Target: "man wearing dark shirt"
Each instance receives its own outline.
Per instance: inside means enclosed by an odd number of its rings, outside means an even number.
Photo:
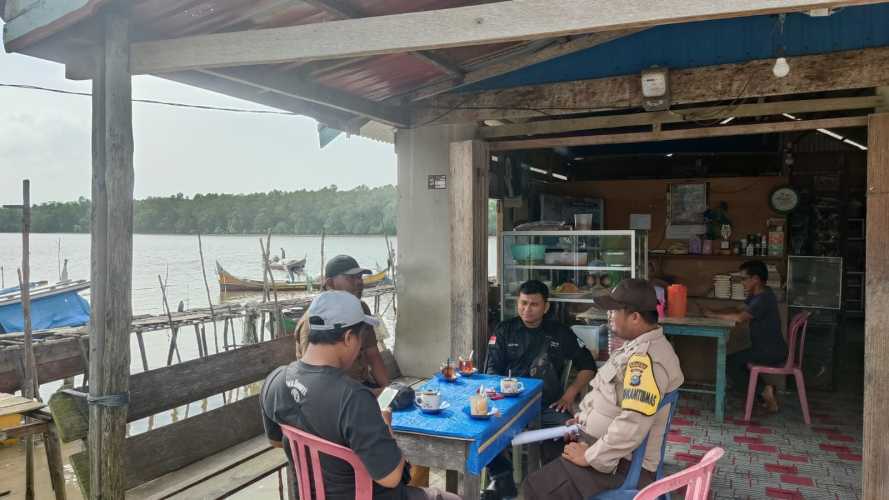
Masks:
[[[596,365],[589,350],[580,347],[576,336],[569,328],[553,320],[543,319],[549,308],[549,291],[546,285],[536,279],[524,283],[519,287],[517,305],[517,317],[500,323],[489,341],[485,373],[494,375],[537,378],[543,381],[541,426],[548,427],[563,425],[573,414],[575,401],[579,393],[592,379],[595,374]],[[495,482],[495,490],[499,496],[516,496],[511,461],[504,455],[499,455],[488,465]],[[564,443],[547,441],[542,444],[541,454],[544,464],[559,457]],[[573,361],[573,368],[578,371],[574,382],[563,391],[562,382],[567,360]]]
[[[780,318],[776,297],[771,289],[765,285],[768,279],[768,269],[762,261],[749,261],[741,264],[740,269],[744,274],[743,285],[748,297],[745,301],[745,308],[740,311],[729,312],[704,309],[706,316],[732,320],[739,322],[748,321],[752,348],[734,353],[727,357],[727,374],[736,389],[746,390],[749,379],[748,363],[776,366],[785,363],[788,347],[782,334]],[[779,409],[773,385],[762,385],[762,377],[757,380],[756,393],[761,396],[768,411],[775,412]]]
[[[399,500],[457,500],[458,496],[432,489],[413,488],[403,484],[405,462],[391,431],[391,411],[381,411],[370,389],[350,377],[345,370],[352,366],[362,347],[360,331],[366,324],[374,325],[377,320],[365,315],[358,298],[344,290],[321,293],[312,303],[307,314],[310,325],[309,344],[301,359],[287,366],[279,367],[266,378],[261,395],[262,412],[267,436],[274,446],[283,446],[292,465],[289,444],[285,444],[281,424],[290,425],[326,440],[350,448],[359,458],[374,481],[374,499]],[[322,453],[321,461],[326,497],[331,500],[355,498],[354,472],[350,464]]]

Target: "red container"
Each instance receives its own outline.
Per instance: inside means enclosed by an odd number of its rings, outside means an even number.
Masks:
[[[687,315],[687,286],[675,284],[677,285],[669,285],[667,292],[667,317],[682,318]]]

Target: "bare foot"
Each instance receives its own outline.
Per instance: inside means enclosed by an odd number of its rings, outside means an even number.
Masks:
[[[773,385],[766,385],[761,395],[764,401],[764,408],[770,413],[777,413],[779,409],[778,402],[775,393]]]

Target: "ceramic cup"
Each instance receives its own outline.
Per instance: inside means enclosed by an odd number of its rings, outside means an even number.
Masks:
[[[435,391],[421,391],[416,399],[417,405],[426,410],[436,410],[440,408],[441,404],[441,396],[439,392]]]
[[[500,382],[500,391],[505,394],[511,394],[519,392],[521,390],[522,386],[518,380],[514,378],[503,378]]]

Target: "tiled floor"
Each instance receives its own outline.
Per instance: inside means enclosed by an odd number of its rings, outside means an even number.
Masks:
[[[713,420],[713,398],[708,396],[683,393],[671,428],[666,455],[667,473],[672,473],[697,461],[710,447],[719,446],[727,451],[719,463],[712,484],[713,498],[722,499],[764,498],[785,499],[829,499],[848,500],[860,498],[862,431],[862,401],[860,393],[855,395],[809,392],[813,425],[805,426],[795,393],[782,394],[782,410],[773,416],[755,413],[750,423],[742,422],[744,401],[739,397],[729,397],[725,423],[719,424]]]

